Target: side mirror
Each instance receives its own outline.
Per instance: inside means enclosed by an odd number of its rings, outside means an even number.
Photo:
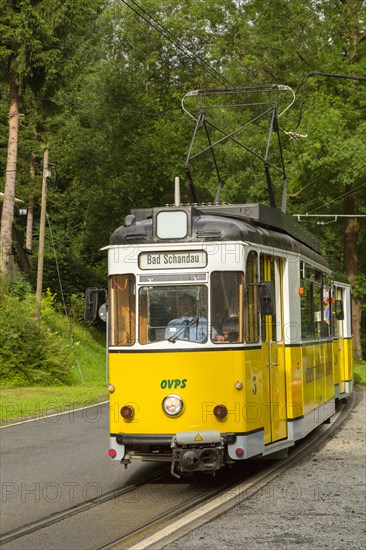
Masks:
[[[94,287],[90,288],[87,288],[85,292],[85,298],[84,319],[87,320],[93,321],[96,319],[98,304],[98,289]]]
[[[336,300],[334,306],[335,316],[337,320],[344,320],[344,314],[343,301],[341,300]]]
[[[261,315],[274,315],[274,286],[272,281],[262,282],[258,283],[258,290],[259,310]]]

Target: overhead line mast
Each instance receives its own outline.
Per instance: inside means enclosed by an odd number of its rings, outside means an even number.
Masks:
[[[303,217],[303,219],[310,218],[334,218],[331,220],[326,222],[322,221],[317,221],[318,226],[319,225],[326,225],[330,223],[334,223],[338,221],[338,218],[366,218],[366,215],[360,214],[354,214],[356,215],[350,214],[311,214],[305,213],[307,214],[293,214],[294,217],[297,217],[297,222],[301,222]]]

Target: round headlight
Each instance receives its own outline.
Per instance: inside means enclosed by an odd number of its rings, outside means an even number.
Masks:
[[[181,398],[177,395],[173,394],[169,394],[171,395],[166,396],[163,401],[162,406],[165,413],[170,416],[177,416],[182,412],[183,408],[183,402]]]

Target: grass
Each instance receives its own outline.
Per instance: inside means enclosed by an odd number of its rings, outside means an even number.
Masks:
[[[105,384],[83,384],[85,385],[67,386],[27,387],[15,388],[4,388],[0,390],[0,399],[1,403],[0,412],[0,422],[2,425],[18,421],[26,420],[32,418],[39,418],[45,415],[52,414],[67,410],[72,410],[87,405],[96,403],[107,399],[107,394]]]
[[[108,393],[106,388],[105,359],[105,342],[104,335],[80,325],[74,323],[71,330],[65,338],[68,338],[72,351],[72,362],[73,366],[67,385],[61,386],[1,387],[0,392],[0,424],[4,425],[13,422],[46,415],[72,409],[106,400]]]
[[[366,387],[366,361],[362,360],[360,360],[355,362],[354,369],[354,379],[355,383],[358,387],[361,386]]]

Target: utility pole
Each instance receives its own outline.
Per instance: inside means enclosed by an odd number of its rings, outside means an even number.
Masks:
[[[29,199],[27,211],[26,239],[26,249],[29,254],[32,251],[33,239],[33,228],[34,206],[34,197],[33,192],[35,179],[36,175],[35,158],[32,154],[30,165],[30,173],[31,185],[32,193]]]
[[[46,216],[47,188],[47,178],[49,174],[48,168],[49,150],[47,147],[44,151],[43,166],[42,188],[41,211],[40,223],[39,242],[39,248],[38,261],[37,276],[36,299],[37,303],[36,316],[36,322],[39,323],[41,315],[41,305],[42,295],[43,275],[44,253],[45,228]]]

